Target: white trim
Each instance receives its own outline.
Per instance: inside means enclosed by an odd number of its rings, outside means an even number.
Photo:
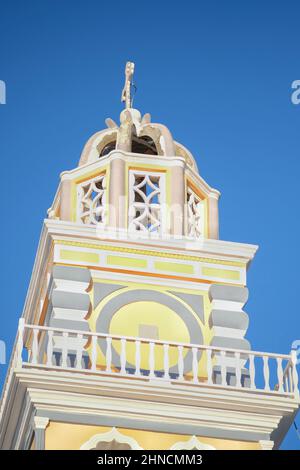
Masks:
[[[200,441],[198,439],[194,434],[188,441],[180,441],[174,444],[170,449],[171,450],[191,450],[195,449],[200,450],[216,450],[216,448],[210,445],[203,443]]]
[[[250,389],[245,393],[237,390],[213,389],[206,387],[194,387],[182,384],[166,387],[157,381],[145,383],[134,378],[106,376],[89,376],[72,372],[19,369],[13,373],[0,425],[0,448],[10,450],[20,414],[20,408],[25,392],[24,384],[35,412],[42,416],[51,416],[52,412],[64,412],[64,422],[68,422],[72,416],[82,416],[82,423],[136,429],[150,429],[159,432],[171,432],[176,434],[195,435],[199,434],[208,437],[249,440],[257,442],[261,439],[267,439],[280,424],[275,445],[276,449],[292,423],[292,418],[299,406],[299,400],[285,396],[251,393]],[[130,426],[129,421],[134,422],[134,426]],[[282,421],[284,415],[287,419]]]
[[[139,445],[136,440],[119,432],[114,426],[111,430],[105,433],[97,434],[93,436],[86,442],[80,447],[80,450],[90,450],[96,447],[98,443],[103,442],[111,442],[114,440],[121,444],[126,444],[130,446],[132,450],[144,450]]]
[[[35,416],[34,419],[34,425],[35,429],[40,429],[45,430],[47,427],[49,423],[49,418],[45,417]]]
[[[261,447],[261,450],[272,450],[274,446],[274,441],[270,440],[260,440],[259,443]]]

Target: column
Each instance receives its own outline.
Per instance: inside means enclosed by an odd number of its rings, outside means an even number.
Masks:
[[[184,165],[183,162],[178,161],[172,166],[171,171],[171,198],[169,210],[170,216],[170,232],[174,237],[178,236],[180,237],[184,235],[184,228],[185,194]]]
[[[117,153],[114,153],[113,157],[110,164],[109,189],[109,227],[113,229],[121,228],[125,230],[126,226],[127,200],[125,192],[125,180],[126,182],[125,167],[126,167],[125,162],[120,153],[120,157]]]
[[[219,218],[218,205],[218,201],[220,194],[216,191],[215,193],[211,193],[208,198],[208,227],[209,229],[208,234],[209,238],[214,239],[219,239]]]
[[[60,220],[71,221],[72,214],[71,213],[71,182],[72,181],[67,178],[68,174],[62,174],[61,177],[61,184],[60,205]]]
[[[45,417],[34,416],[34,425],[35,445],[35,450],[45,450],[45,431],[49,423],[49,418]]]

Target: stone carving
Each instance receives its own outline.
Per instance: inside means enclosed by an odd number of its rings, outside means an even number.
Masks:
[[[133,82],[134,67],[134,63],[132,62],[128,62],[126,63],[125,72],[125,82],[121,97],[121,102],[125,102],[125,108],[127,109],[132,107],[131,87]]]

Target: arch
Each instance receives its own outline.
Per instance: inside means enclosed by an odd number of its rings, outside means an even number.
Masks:
[[[144,450],[139,445],[136,440],[132,438],[121,433],[117,428],[113,427],[109,432],[97,434],[93,436],[86,442],[80,447],[80,450]],[[98,444],[107,444],[102,446]]]
[[[216,448],[210,445],[203,443],[194,435],[187,441],[180,441],[174,444],[170,449],[171,450],[216,450]]]
[[[195,159],[190,151],[183,145],[182,144],[175,141],[174,142],[175,148],[175,152],[176,156],[180,156],[183,157],[187,165],[189,166],[198,173],[198,168]]]
[[[96,161],[99,157],[103,148],[109,143],[113,141],[116,141],[117,137],[117,129],[106,129],[96,133],[92,135],[86,143],[81,154],[79,162],[79,166],[81,166],[91,162]]]
[[[189,309],[175,297],[162,292],[145,289],[135,289],[122,292],[108,301],[101,310],[101,311],[96,321],[96,331],[101,332],[109,332],[110,323],[115,313],[123,306],[130,303],[140,301],[154,301],[162,304],[168,307],[181,317],[188,329],[190,337],[190,342],[194,344],[203,344],[203,337],[200,325]],[[184,359],[184,368],[185,374],[192,369],[192,351],[189,350]],[[112,345],[112,362],[117,365],[120,362],[119,355]],[[107,342],[101,339],[98,342],[100,348],[103,354],[106,355]],[[170,368],[170,373],[178,374],[178,366],[176,365]],[[198,351],[198,361],[200,360],[202,352]],[[132,364],[127,363],[125,367],[132,368]]]
[[[149,136],[153,140],[155,144],[157,149],[158,155],[165,156],[175,156],[175,149],[173,139],[171,133],[167,127],[161,124],[153,123],[147,123],[142,125],[140,130],[138,134],[139,137],[145,136]]]

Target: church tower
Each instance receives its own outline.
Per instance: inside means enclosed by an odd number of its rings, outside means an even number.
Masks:
[[[54,201],[44,222],[32,275],[3,391],[0,412],[0,448],[5,449],[265,449],[278,448],[296,413],[300,403],[295,352],[280,354],[253,351],[246,337],[249,319],[244,307],[248,299],[247,270],[258,246],[219,240],[218,206],[219,192],[202,179],[193,156],[185,146],[174,140],[167,126],[152,122],[150,114],[143,115],[132,106],[132,96],[134,64],[127,62],[122,100],[125,104],[118,124],[111,119],[106,120],[107,128],[96,133],[86,142],[77,167],[62,173]]]

